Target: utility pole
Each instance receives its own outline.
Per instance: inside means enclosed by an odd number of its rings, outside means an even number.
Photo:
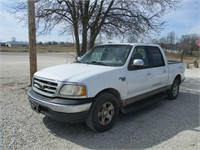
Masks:
[[[36,46],[36,35],[35,18],[35,0],[28,0],[28,20],[29,36],[29,54],[30,70],[30,86],[32,83],[32,78],[34,74],[37,70],[37,63]]]

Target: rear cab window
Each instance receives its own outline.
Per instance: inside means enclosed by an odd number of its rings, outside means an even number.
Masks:
[[[163,56],[159,48],[155,46],[147,46],[147,51],[149,56],[150,66],[153,67],[158,67],[165,66],[165,64]]]

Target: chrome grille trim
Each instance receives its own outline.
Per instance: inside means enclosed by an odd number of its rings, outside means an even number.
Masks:
[[[41,79],[37,77],[34,77],[33,80],[33,90],[38,93],[42,95],[50,97],[54,97],[56,93],[58,85],[58,82],[45,79]]]

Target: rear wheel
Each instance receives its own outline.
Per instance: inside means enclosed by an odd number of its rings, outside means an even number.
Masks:
[[[169,100],[173,100],[176,99],[179,93],[179,89],[180,81],[179,82],[178,78],[176,78],[173,83],[171,89],[167,91],[168,97]]]
[[[107,93],[103,93],[99,95],[95,98],[95,99],[90,110],[90,112],[88,118],[87,117],[86,122],[88,126],[88,127],[95,131],[99,132],[103,132],[108,130],[111,129],[115,122],[118,116],[119,110],[119,108],[116,97],[111,94]]]

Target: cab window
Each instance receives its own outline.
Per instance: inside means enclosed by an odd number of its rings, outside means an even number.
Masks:
[[[149,59],[150,61],[151,67],[156,67],[165,66],[164,60],[159,48],[154,46],[148,46],[147,49],[149,55]]]

